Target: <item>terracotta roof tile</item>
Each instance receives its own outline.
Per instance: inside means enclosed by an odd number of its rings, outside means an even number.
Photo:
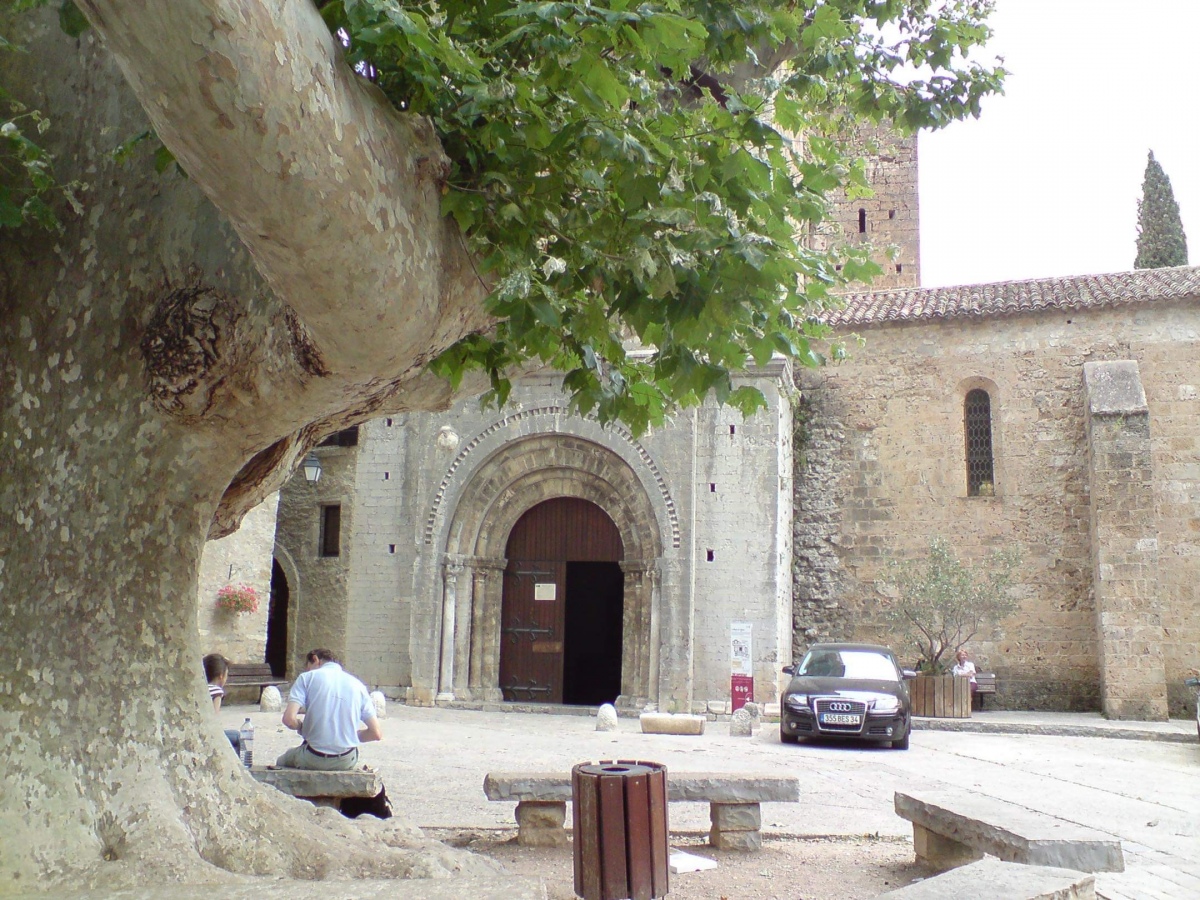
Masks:
[[[965,317],[991,317],[1051,310],[1082,310],[1162,300],[1200,298],[1200,267],[1177,267],[1106,274],[933,288],[916,288],[844,294],[845,307],[822,315],[823,320],[836,327],[861,326],[904,321],[921,321]]]

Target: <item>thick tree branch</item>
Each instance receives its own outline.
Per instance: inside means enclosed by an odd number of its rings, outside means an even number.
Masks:
[[[235,0],[82,0],[80,5],[116,59],[163,140],[192,178],[228,217],[272,288],[297,311],[334,375],[356,379],[401,372],[427,360],[464,334],[488,324],[480,303],[485,294],[455,227],[439,215],[441,180],[448,164],[428,121],[400,113],[343,62],[339,48],[310,0],[239,2]]]

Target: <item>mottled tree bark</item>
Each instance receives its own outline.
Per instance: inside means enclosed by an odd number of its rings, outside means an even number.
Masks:
[[[64,215],[64,232],[4,232],[0,252],[0,660],[0,893],[41,882],[143,884],[148,876],[203,881],[270,872],[315,879],[329,875],[437,874],[464,864],[461,856],[429,845],[407,828],[374,829],[369,841],[354,824],[256,785],[236,764],[217,726],[202,681],[196,622],[196,576],[203,542],[234,527],[242,513],[279,484],[318,437],[375,411],[432,408],[449,401],[449,388],[420,370],[430,355],[486,321],[479,302],[484,292],[458,237],[436,216],[440,151],[425,125],[398,118],[344,67],[310,3],[80,3],[98,29],[74,41],[59,32],[53,14],[26,16],[12,25],[31,52],[3,55],[3,84],[55,123],[43,139],[57,155],[58,177],[87,182],[83,216]],[[111,149],[146,126],[144,114],[114,66],[114,55],[190,177],[156,174],[145,156],[123,167],[111,161]]]

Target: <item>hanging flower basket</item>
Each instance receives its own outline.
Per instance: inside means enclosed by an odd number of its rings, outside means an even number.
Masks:
[[[228,584],[219,589],[217,593],[216,608],[238,614],[258,612],[259,600],[257,592],[252,586],[243,583],[238,585]]]

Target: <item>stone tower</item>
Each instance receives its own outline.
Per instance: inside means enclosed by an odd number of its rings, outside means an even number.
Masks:
[[[842,240],[851,244],[870,243],[875,249],[871,256],[884,270],[870,285],[871,290],[920,286],[920,270],[918,204],[918,157],[916,136],[902,137],[885,126],[862,126],[853,140],[854,147],[866,161],[867,180],[874,192],[873,197],[851,199],[842,194],[833,198],[833,229],[821,236],[823,240]]]

